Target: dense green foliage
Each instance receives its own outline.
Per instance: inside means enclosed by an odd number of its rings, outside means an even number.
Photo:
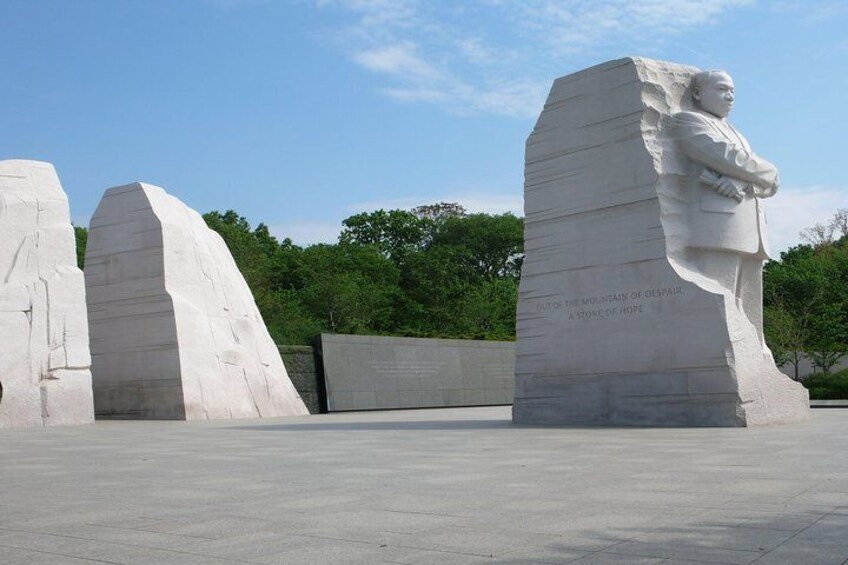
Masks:
[[[84,267],[85,255],[88,235],[88,231],[85,227],[74,226],[74,230],[76,243],[76,253],[78,268],[83,269]]]
[[[835,364],[848,353],[848,235],[843,235],[839,240],[824,239],[810,245],[799,245],[781,254],[780,260],[766,264],[764,275],[764,323],[767,341],[778,362],[790,362],[795,365],[797,378],[798,364],[804,353],[814,365],[826,375]]]
[[[322,244],[301,248],[289,240],[277,241],[262,223],[253,230],[247,220],[233,211],[208,213],[204,216],[208,225],[223,237],[252,290],[269,330],[278,343],[296,344],[307,343],[320,332],[493,339],[514,339],[517,290],[523,246],[523,220],[512,215],[467,214],[459,205],[443,203],[407,211],[397,210],[361,213],[344,220],[338,244]]]
[[[828,375],[824,375],[820,374],[809,377],[803,381],[804,386],[808,388],[811,400],[848,400],[848,369]]]

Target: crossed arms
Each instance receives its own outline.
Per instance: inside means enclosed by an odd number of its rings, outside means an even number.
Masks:
[[[740,199],[742,193],[751,189],[754,195],[760,197],[770,197],[776,192],[779,182],[777,169],[773,164],[759,157],[739,143],[729,139],[718,131],[710,122],[710,118],[696,112],[680,112],[674,116],[673,133],[682,152],[693,161],[702,165],[708,170],[717,174],[719,178],[713,183],[707,183],[724,196]]]

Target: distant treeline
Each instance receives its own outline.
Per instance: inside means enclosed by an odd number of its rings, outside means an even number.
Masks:
[[[253,229],[246,219],[231,210],[224,213],[212,212],[204,215],[208,225],[224,238],[251,289],[272,335],[278,343],[303,344],[321,332],[514,340],[516,299],[523,245],[522,220],[512,215],[467,214],[460,205],[443,203],[406,210],[364,212],[345,219],[337,243],[297,247],[288,238],[278,242],[263,223]]]

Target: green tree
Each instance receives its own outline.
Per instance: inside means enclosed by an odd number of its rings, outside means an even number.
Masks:
[[[362,246],[371,246],[398,265],[402,264],[408,255],[423,248],[430,238],[434,221],[403,210],[394,210],[386,211],[381,209],[373,212],[359,213],[342,221],[343,229],[339,238],[340,243]]]
[[[467,325],[463,316],[464,305],[477,282],[463,266],[457,257],[457,250],[450,247],[436,246],[410,256],[403,271],[401,286],[407,299],[403,304],[403,314],[397,324],[403,334],[436,337],[465,337]]]
[[[455,249],[457,259],[468,269],[483,278],[489,280],[503,277],[516,279],[520,277],[520,271],[523,254],[523,221],[512,214],[508,213],[499,215],[477,214],[460,217],[447,217],[434,236],[431,247],[449,246]]]
[[[809,314],[805,312],[794,312],[787,308],[780,299],[776,299],[773,304],[764,307],[764,328],[767,342],[778,365],[789,363],[793,365],[794,380],[800,380],[799,367],[801,362],[804,358],[804,351],[809,340]]]
[[[441,202],[428,205],[423,205],[413,208],[411,212],[418,217],[424,219],[428,219],[438,224],[449,218],[456,217],[463,217],[467,215],[466,209],[460,204],[453,202]]]
[[[515,332],[518,280],[511,278],[497,278],[487,280],[476,286],[472,287],[462,301],[461,318],[466,325],[464,336],[476,339],[503,340],[511,340],[515,338]]]
[[[360,246],[343,243],[336,245],[314,245],[304,249],[300,266],[303,285],[299,292],[300,299],[307,310],[326,330],[339,333],[360,333],[391,332],[394,306],[399,297],[400,291],[398,284],[400,277],[398,268],[373,245]]]
[[[515,334],[515,309],[523,246],[522,221],[511,214],[496,215],[478,214],[469,215],[450,209],[446,214],[439,210],[427,212],[435,218],[432,239],[418,251],[408,257],[402,272],[402,287],[407,298],[402,327],[408,334],[447,337],[501,339],[513,339]]]
[[[848,351],[848,239],[844,236],[837,242],[822,242],[817,246],[799,245],[781,254],[780,260],[767,263],[764,273],[764,302],[765,326],[767,341],[777,354],[784,357],[795,364],[797,378],[797,365],[803,353],[826,374]]]
[[[74,226],[74,230],[76,245],[76,254],[78,267],[84,270],[85,256],[87,245],[88,231],[86,228],[78,226]]]
[[[360,333],[494,339],[514,339],[515,311],[522,253],[522,220],[512,215],[469,214],[458,204],[444,202],[408,210],[381,210],[358,214],[344,220],[338,245],[323,244],[300,248],[287,239],[278,242],[263,223],[254,229],[246,219],[232,210],[205,214],[206,223],[222,236],[250,287],[271,334],[278,343],[308,343],[319,332]]]

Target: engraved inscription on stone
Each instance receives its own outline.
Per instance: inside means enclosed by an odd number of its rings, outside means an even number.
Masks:
[[[438,375],[443,368],[448,364],[443,361],[417,361],[413,362],[405,361],[390,361],[388,362],[371,362],[371,367],[374,374],[382,377],[403,378],[411,378],[426,377]]]
[[[593,296],[541,301],[536,303],[536,311],[564,316],[569,320],[581,321],[606,319],[633,316],[646,313],[654,301],[666,299],[670,297],[684,295],[685,291],[683,287],[679,285],[674,287],[651,288],[643,290],[624,290],[620,292]]]
[[[405,338],[325,334],[321,336],[328,410],[332,411],[511,404],[513,398],[514,386],[514,344],[510,342],[485,342],[464,340]]]

